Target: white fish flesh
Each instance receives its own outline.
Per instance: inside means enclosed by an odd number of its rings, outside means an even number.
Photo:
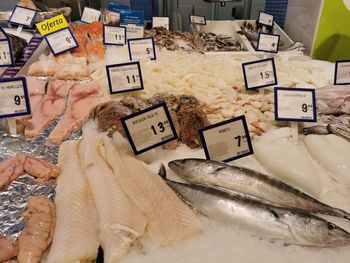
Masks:
[[[91,209],[88,205],[89,187],[88,183],[80,167],[78,156],[78,141],[66,141],[61,145],[59,155],[59,166],[61,169],[61,173],[57,180],[56,195],[55,199],[56,209],[56,224],[52,244],[48,256],[47,263],[64,263],[89,262],[95,259],[97,255],[99,243],[98,238],[98,227],[93,221]]]
[[[306,136],[304,141],[309,152],[314,159],[329,172],[330,176],[338,182],[343,184],[350,185],[350,144],[347,140],[335,135],[332,134],[328,135],[310,135]]]
[[[149,222],[147,227],[147,231],[152,241],[157,244],[163,245],[189,238],[200,232],[202,226],[200,221],[194,213],[159,176],[151,171],[143,162],[136,159],[128,153],[121,153],[116,150],[112,140],[105,136],[105,145],[107,150],[106,155],[109,164],[113,169],[119,184],[130,198],[140,210],[145,215]]]
[[[104,148],[98,136],[82,140],[79,151],[81,160],[85,174],[89,183],[96,206],[98,214],[99,226],[99,237],[104,253],[104,262],[109,263],[115,263],[120,261],[126,254],[131,246],[137,239],[143,235],[147,222],[145,218],[126,195],[118,184],[113,172],[108,164],[104,160]]]

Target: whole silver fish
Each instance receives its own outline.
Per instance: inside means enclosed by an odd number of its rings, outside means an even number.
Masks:
[[[349,141],[350,143],[350,126],[342,123],[331,123],[327,125],[327,130],[331,133],[341,137]]]
[[[309,127],[303,129],[304,134],[307,135],[311,134],[324,135],[328,135],[329,133],[329,129],[328,131],[327,126],[318,125]]]
[[[208,217],[228,223],[233,223],[239,226],[255,232],[260,236],[281,240],[288,244],[292,244],[304,246],[316,246],[318,247],[350,245],[350,234],[334,224],[315,216],[287,209],[274,206],[244,197],[234,195],[215,189],[204,186],[188,184],[184,184],[171,181],[167,181],[168,185],[181,195],[185,200],[197,208],[203,214]]]
[[[329,215],[345,218],[350,220],[350,214],[342,210],[329,206],[298,190],[289,185],[269,176],[249,169],[233,166],[218,162],[201,159],[183,159],[169,162],[168,166],[183,179],[195,184],[207,185],[218,188],[225,188],[254,197],[266,202],[276,205],[300,210],[305,212]]]

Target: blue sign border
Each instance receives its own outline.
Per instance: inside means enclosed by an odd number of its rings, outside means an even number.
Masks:
[[[103,44],[106,45],[122,46],[126,45],[127,41],[126,32],[126,27],[122,26],[117,26],[107,25],[103,25]],[[123,28],[124,32],[124,44],[107,43],[105,40],[105,29],[106,27],[121,28]]]
[[[138,61],[132,61],[134,62],[120,63],[122,64],[107,65],[106,67],[107,77],[110,94],[116,94],[134,91],[143,90],[144,88],[143,80],[140,62]],[[141,86],[141,88],[134,89],[130,89],[115,91],[113,91],[112,86],[111,78],[109,70],[111,68],[121,67],[129,65],[134,65],[135,63],[138,67],[139,74]]]
[[[169,29],[166,30],[170,30],[170,17],[169,16],[165,16],[161,17],[162,16],[155,16],[157,17],[152,17],[152,28],[154,28],[153,23],[153,19],[156,18],[168,18],[169,25]]]
[[[12,12],[12,13],[8,21],[10,21],[8,22],[14,25],[22,26],[31,28],[38,13],[38,11],[33,9],[20,6],[16,5]],[[16,8],[28,9],[27,10],[35,11],[35,13],[32,19],[29,24],[22,24],[14,22],[11,21],[12,18]]]
[[[199,130],[199,133],[206,157],[207,160],[211,160],[210,155],[207,144],[205,139],[204,132],[211,129],[215,128],[234,122],[238,121],[242,121],[243,126],[247,137],[247,141],[249,150],[249,152],[221,161],[224,162],[228,162],[248,156],[254,154],[249,131],[245,116],[246,115],[242,115],[237,117],[217,123],[206,127]]]
[[[0,115],[0,119],[5,118],[16,117],[21,116],[30,115],[31,113],[30,103],[28,90],[26,81],[25,77],[18,77],[14,78],[6,78],[0,79],[0,83],[9,82],[22,81],[23,89],[25,98],[25,102],[27,111],[26,112],[16,113],[10,114]],[[1,94],[1,90],[0,92]]]
[[[277,85],[278,85],[278,82],[276,68],[274,60],[274,58],[266,58],[268,59],[264,59],[250,62],[242,63],[242,67],[244,79],[246,90],[255,90],[261,88]],[[275,82],[271,84],[266,84],[254,87],[249,88],[246,74],[246,68],[244,68],[248,65],[262,63],[260,62],[271,61],[272,61],[273,70],[275,78]]]
[[[137,41],[147,39],[151,39],[153,48],[153,58],[149,58],[152,60],[156,60],[157,59],[156,54],[155,44],[154,39],[153,37],[146,37],[142,38],[137,38],[129,39],[127,40],[129,52],[129,58],[132,62],[133,58],[132,60],[132,54],[130,46],[130,42],[133,41]]]
[[[350,82],[344,83],[339,83],[337,82],[338,68],[338,64],[343,63],[350,63],[350,60],[337,60],[335,63],[335,68],[334,81],[334,85],[350,85]]]
[[[280,36],[280,35],[275,34],[259,33],[259,35],[257,43],[256,51],[260,51],[264,52],[277,54],[279,50]],[[263,50],[259,49],[260,36],[262,35],[264,35],[277,36],[278,38],[278,42],[276,51],[271,51]]]
[[[83,15],[85,8],[87,8],[95,10],[100,12],[99,19],[96,21],[92,21],[95,22],[100,21],[102,16],[102,11],[100,10],[95,9],[88,6],[85,6],[83,12],[79,21],[86,24],[90,24],[93,22],[88,22],[84,21],[81,19]]]
[[[157,104],[148,108],[132,114],[124,117],[120,119],[126,134],[129,142],[132,148],[135,155],[138,155],[145,152],[160,146],[174,140],[178,139],[178,134],[177,136],[176,130],[167,107],[165,103],[163,102],[164,103]],[[148,112],[161,107],[163,107],[166,115],[169,121],[170,127],[172,131],[174,136],[173,137],[161,142],[146,148],[142,149],[138,151],[137,150],[131,135],[128,129],[128,127],[126,123],[127,120],[134,118]]]
[[[317,122],[316,103],[316,94],[315,89],[303,88],[293,88],[279,87],[275,87],[274,90],[274,102],[275,120],[278,121],[284,121],[303,122]],[[278,115],[278,90],[287,90],[297,92],[301,92],[299,91],[306,92],[310,92],[312,93],[313,113],[313,119],[304,119],[284,118],[280,118]]]
[[[0,41],[7,41],[7,42],[9,46],[9,50],[10,54],[11,64],[7,64],[6,66],[6,64],[0,65],[0,67],[5,67],[14,66],[14,60],[12,46],[11,40],[8,36],[6,32],[4,31],[2,27],[0,27],[0,31],[4,34],[5,38],[6,39],[0,39]]]
[[[272,27],[274,26],[274,22],[275,18],[274,20],[274,15],[272,15],[272,14],[261,11],[259,11],[259,16],[257,22],[257,24],[266,25],[264,26]],[[268,14],[266,15],[271,15],[272,17],[272,25],[264,24],[259,22],[260,20],[261,13]]]
[[[207,25],[206,17],[205,16],[201,16],[190,14],[189,15],[189,20],[190,24],[199,25]],[[191,16],[195,16],[204,18],[204,24],[200,23],[193,23],[191,19]]]
[[[78,47],[79,47],[79,45],[74,35],[69,27],[65,27],[65,28],[55,31],[44,36],[44,38],[46,41],[50,49],[54,55],[55,56],[56,56],[65,52],[69,51]],[[55,53],[52,47],[47,38],[47,36],[49,36],[58,32],[63,31],[65,30],[68,30],[70,33],[74,41],[76,46],[71,48],[69,48],[65,50],[61,51],[57,53]]]

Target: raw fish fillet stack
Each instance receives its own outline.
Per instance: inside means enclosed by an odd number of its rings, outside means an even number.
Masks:
[[[100,88],[97,82],[93,81],[89,81],[91,82],[81,84],[77,84],[70,90],[67,102],[67,105],[65,113],[63,117],[55,128],[48,137],[48,141],[53,144],[59,144],[65,139],[66,139],[73,130],[79,127],[84,120],[89,114],[90,110],[101,102],[100,92]]]
[[[66,106],[66,98],[69,92],[69,90],[72,86],[74,82],[70,82],[59,80],[49,82],[48,87],[47,93],[39,104],[36,109],[32,114],[32,118],[27,122],[25,130],[25,137],[32,138],[37,136],[55,120],[64,110]]]
[[[52,243],[48,256],[47,263],[53,263],[89,262],[96,259],[99,245],[98,238],[98,230],[92,216],[92,212],[88,204],[89,195],[90,193],[88,183],[80,167],[78,156],[78,141],[67,141],[62,144],[59,154],[59,165],[61,169],[61,173],[57,180],[56,195],[55,201],[56,207],[57,220]]]
[[[100,144],[100,138],[95,138],[85,139],[81,142],[80,154],[83,165],[83,169],[88,180],[96,206],[98,212],[99,224],[99,237],[104,253],[104,262],[111,263],[119,262],[124,255],[128,252],[129,247],[133,244],[135,240],[142,236],[147,222],[145,218],[126,195],[118,184],[112,170],[104,160],[103,153],[103,149]]]

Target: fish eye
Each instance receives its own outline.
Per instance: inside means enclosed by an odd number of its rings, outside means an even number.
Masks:
[[[333,230],[337,227],[332,223],[328,222],[327,225],[328,230]]]

